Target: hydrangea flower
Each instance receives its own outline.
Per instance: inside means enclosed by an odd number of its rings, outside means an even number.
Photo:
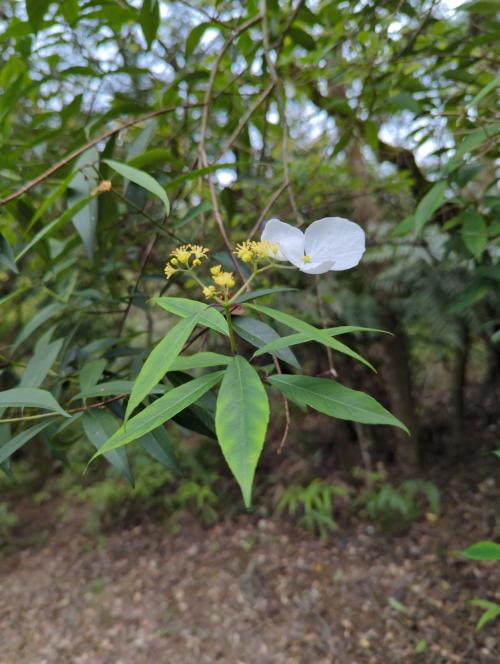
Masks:
[[[359,225],[346,219],[338,217],[327,217],[318,220],[309,225],[304,234],[300,229],[276,219],[272,219],[267,222],[262,235],[262,240],[278,245],[278,250],[275,254],[275,259],[288,261],[307,274],[321,274],[331,270],[338,271],[349,269],[356,266],[360,261],[365,249],[365,233]]]

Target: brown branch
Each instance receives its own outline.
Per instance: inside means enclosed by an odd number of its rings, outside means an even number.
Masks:
[[[4,205],[16,199],[31,190],[32,188],[46,180],[90,148],[118,133],[144,121],[177,110],[178,105],[159,109],[128,121],[114,128],[107,131],[92,139],[84,145],[78,148],[32,180],[24,185],[19,189],[6,197],[0,200],[0,206]],[[203,106],[201,102],[183,105],[183,108],[195,108]]]

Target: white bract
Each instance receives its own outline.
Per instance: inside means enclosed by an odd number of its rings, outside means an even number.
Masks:
[[[290,262],[302,271],[309,274],[320,274],[331,270],[336,271],[346,270],[355,266],[359,263],[365,250],[365,233],[359,225],[346,219],[337,217],[326,217],[312,223],[304,233],[299,229],[277,219],[272,219],[267,222],[262,235],[262,240],[278,245],[278,250],[274,257],[278,260],[285,260]]]

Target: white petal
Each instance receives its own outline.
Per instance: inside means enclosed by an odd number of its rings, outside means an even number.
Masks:
[[[303,265],[304,249],[304,234],[297,228],[283,222],[277,219],[272,219],[267,222],[262,235],[262,240],[277,243],[279,247],[279,251],[276,257],[279,260],[286,260],[298,266]]]
[[[313,262],[305,264],[299,268],[302,272],[313,275],[321,274],[332,270],[332,261],[328,260],[323,262]]]
[[[363,229],[357,224],[349,220],[337,217],[328,217],[313,222],[305,231],[305,251],[313,263],[330,260],[332,265],[330,269],[336,271],[352,268],[358,264],[365,250],[365,235]]]

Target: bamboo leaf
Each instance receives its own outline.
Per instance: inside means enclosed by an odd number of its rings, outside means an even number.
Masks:
[[[17,407],[21,408],[28,407],[38,408],[49,411],[68,417],[69,415],[58,403],[54,397],[50,392],[35,388],[19,387],[0,392],[0,408],[4,408]]]
[[[170,212],[170,203],[165,189],[150,175],[138,169],[125,164],[108,159],[105,159],[104,162],[125,178],[139,185],[160,199],[164,204],[166,216],[168,216]]]

